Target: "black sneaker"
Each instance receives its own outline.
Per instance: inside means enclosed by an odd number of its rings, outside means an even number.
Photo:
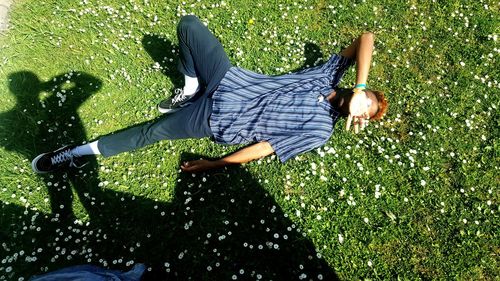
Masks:
[[[53,172],[59,169],[71,167],[80,168],[86,164],[81,161],[81,157],[73,155],[71,152],[76,146],[74,145],[62,147],[52,152],[44,153],[39,155],[33,159],[32,164],[32,168],[34,172],[39,173],[46,173]]]
[[[172,113],[192,103],[188,102],[191,98],[195,96],[195,94],[191,95],[185,95],[183,89],[175,89],[174,92],[175,96],[171,99],[166,99],[161,101],[158,105],[158,110],[162,113]]]

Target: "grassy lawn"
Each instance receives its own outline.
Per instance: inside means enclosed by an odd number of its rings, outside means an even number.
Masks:
[[[73,1],[51,0],[17,0],[12,7],[11,29],[0,37],[0,280],[27,280],[33,275],[75,264],[92,264],[126,271],[135,263],[146,263],[150,280],[285,280],[426,279],[497,280],[500,275],[499,202],[500,170],[499,62],[500,4],[496,1],[382,1],[245,0],[207,1],[89,0]],[[341,120],[327,145],[282,164],[273,156],[246,165],[195,175],[180,173],[179,162],[200,157],[219,157],[239,148],[217,145],[208,140],[164,141],[140,150],[108,158],[97,157],[80,171],[39,176],[31,172],[30,161],[36,155],[69,143],[81,143],[160,116],[155,105],[183,83],[176,70],[177,44],[175,25],[184,14],[196,14],[220,38],[233,64],[269,75],[281,74],[317,64],[341,50],[363,31],[372,31],[377,35],[369,86],[384,91],[391,105],[385,119],[357,135],[343,131]],[[353,85],[355,72],[352,68],[343,79],[343,86]]]

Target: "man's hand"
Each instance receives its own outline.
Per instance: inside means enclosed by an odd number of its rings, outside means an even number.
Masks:
[[[348,132],[352,124],[354,124],[354,132],[358,134],[360,127],[362,131],[368,123],[369,116],[369,112],[370,104],[371,100],[369,99],[364,91],[358,88],[359,89],[354,89],[354,93],[350,101],[349,108],[349,113],[346,124],[346,129]]]
[[[181,166],[181,169],[185,172],[197,173],[200,172],[216,168],[221,167],[218,163],[218,161],[213,161],[202,159],[198,160],[188,161],[184,162]]]

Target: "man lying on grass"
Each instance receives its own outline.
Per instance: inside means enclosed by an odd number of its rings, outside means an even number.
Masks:
[[[177,89],[174,99],[161,101],[157,108],[166,115],[154,122],[102,137],[95,141],[81,146],[66,146],[38,156],[32,161],[32,169],[38,173],[52,172],[61,168],[82,166],[84,155],[102,155],[106,157],[129,151],[163,140],[210,137],[219,144],[252,144],[219,160],[198,160],[186,162],[180,167],[187,172],[198,172],[233,164],[245,163],[275,153],[282,162],[302,153],[324,145],[329,139],[339,115],[347,116],[346,130],[353,124],[356,133],[364,128],[370,119],[379,120],[387,111],[387,102],[382,92],[365,89],[370,67],[374,41],[372,33],[364,33],[338,55],[333,55],[325,64],[290,74],[278,76],[267,76],[232,66],[221,44],[207,28],[195,16],[184,16],[177,27],[180,52],[179,71],[185,75],[185,85],[183,89]],[[356,83],[353,89],[336,89],[346,69],[355,62],[357,63]]]

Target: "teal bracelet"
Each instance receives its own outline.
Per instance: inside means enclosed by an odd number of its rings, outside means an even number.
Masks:
[[[364,84],[356,84],[355,88],[366,88],[366,84],[362,83]]]

